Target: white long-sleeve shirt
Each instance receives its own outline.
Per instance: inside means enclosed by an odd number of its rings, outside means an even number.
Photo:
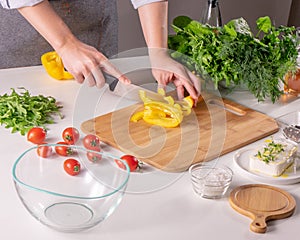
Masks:
[[[10,9],[14,9],[22,7],[31,6],[32,6],[43,1],[44,0],[0,0],[0,2],[3,8]],[[131,0],[132,3],[135,9],[136,9],[146,4],[148,4],[154,2],[165,1],[163,0]]]

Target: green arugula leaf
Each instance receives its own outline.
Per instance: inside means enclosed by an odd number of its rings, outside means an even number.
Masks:
[[[54,123],[54,119],[52,115],[56,114],[63,118],[62,114],[60,113],[60,109],[63,106],[59,106],[54,98],[50,96],[46,97],[42,95],[35,96],[31,96],[28,90],[24,88],[18,88],[24,91],[18,94],[13,87],[10,95],[6,94],[0,96],[0,124],[5,126],[5,128],[11,128],[12,133],[18,132],[22,135],[24,135],[33,127],[38,126],[45,127],[46,124],[50,124]]]

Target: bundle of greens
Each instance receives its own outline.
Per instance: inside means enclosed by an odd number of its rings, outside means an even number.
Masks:
[[[273,103],[278,100],[283,92],[281,82],[284,82],[284,77],[287,72],[295,72],[297,68],[297,62],[299,39],[295,33],[295,28],[291,27],[281,26],[277,27],[273,26],[269,17],[262,17],[257,19],[256,23],[258,31],[255,37],[247,22],[242,18],[232,20],[222,27],[213,27],[208,25],[204,25],[197,21],[193,20],[186,16],[179,16],[173,20],[174,35],[170,35],[168,40],[169,48],[174,51],[171,56],[185,65],[186,67],[200,75],[207,81],[213,81],[216,88],[220,87],[220,83],[225,81],[225,86],[246,86],[251,93],[260,101],[270,98]]]
[[[42,95],[34,96],[31,95],[28,90],[22,88],[20,89],[25,90],[19,94],[16,90],[12,88],[11,94],[5,94],[0,96],[0,124],[3,125],[7,128],[12,128],[12,133],[19,131],[21,135],[25,135],[31,128],[36,126],[45,127],[46,124],[50,124],[54,122],[53,114],[58,114],[62,118],[60,111],[61,106],[58,106],[56,100],[52,97],[46,97]]]

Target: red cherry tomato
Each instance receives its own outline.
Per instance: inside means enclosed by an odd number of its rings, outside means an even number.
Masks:
[[[95,163],[101,160],[102,158],[102,154],[88,151],[87,154],[87,156],[88,160],[94,163]]]
[[[64,145],[69,145],[65,142],[58,142],[56,143],[61,145],[55,146],[55,149],[56,153],[62,156],[69,156],[73,154],[74,152],[72,148],[68,146],[61,146]]]
[[[136,169],[140,168],[140,164],[138,159],[134,156],[130,155],[124,155],[120,158],[125,161],[127,162],[125,163],[127,163],[129,167],[131,172],[136,170]],[[126,169],[126,168],[123,162],[119,160],[115,160],[115,161],[120,168],[125,169]]]
[[[79,162],[75,159],[70,158],[70,159],[65,160],[63,166],[65,171],[70,175],[74,176],[79,174],[81,169],[81,166]]]
[[[48,158],[52,153],[52,147],[50,146],[46,146],[40,145],[40,147],[39,145],[37,149],[37,153],[40,157],[44,158]],[[42,144],[46,144],[48,143],[44,143]]]
[[[72,127],[69,127],[65,129],[64,130],[62,134],[62,137],[64,141],[68,144],[72,145],[76,143],[79,139],[80,135],[78,130],[76,128]]]
[[[95,151],[99,151],[101,150],[100,147],[100,141],[98,137],[94,135],[90,134],[86,135],[83,139],[83,144],[85,148]]]
[[[42,144],[45,140],[46,136],[46,132],[44,128],[38,127],[34,127],[30,129],[27,134],[27,140],[35,144]]]

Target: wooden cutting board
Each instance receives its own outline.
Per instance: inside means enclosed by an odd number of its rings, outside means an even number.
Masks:
[[[244,215],[249,217],[253,220],[250,225],[250,229],[255,232],[260,233],[265,233],[267,229],[266,221],[272,220],[286,218],[292,215],[296,207],[296,202],[294,198],[287,192],[279,188],[267,185],[259,184],[251,184],[249,185],[245,185],[235,188],[230,194],[229,200],[230,204],[235,210]]]
[[[215,97],[207,94],[201,100],[189,116],[185,117],[179,128],[162,128],[158,126],[153,126],[146,123],[142,120],[136,123],[129,121],[131,115],[136,111],[142,109],[142,104],[136,104],[86,121],[81,124],[82,131],[86,134],[95,134],[104,142],[120,150],[126,154],[132,154],[139,158],[140,160],[164,171],[173,172],[179,172],[187,170],[190,165],[198,162],[211,160],[219,156],[237,149],[264,137],[268,136],[278,131],[278,126],[275,120],[266,115],[243,106],[229,100]]]

